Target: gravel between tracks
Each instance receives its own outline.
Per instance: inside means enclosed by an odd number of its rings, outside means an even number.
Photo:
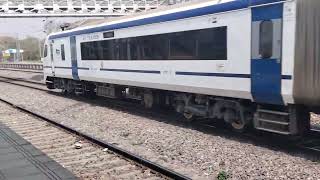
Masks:
[[[138,166],[130,161],[118,156],[112,152],[99,146],[93,144],[74,135],[55,127],[44,121],[39,120],[29,115],[19,111],[8,105],[1,102],[0,105],[0,121],[24,138],[37,148],[45,153],[54,160],[56,161],[80,178],[86,180],[92,180],[129,179],[163,179],[146,168]],[[82,148],[75,148],[76,143],[80,144]]]
[[[33,110],[76,128],[109,142],[115,142],[121,147],[138,154],[148,159],[161,164],[196,179],[214,179],[220,171],[225,171],[230,175],[231,179],[320,179],[320,163],[311,161],[301,157],[255,145],[250,142],[239,142],[236,137],[229,138],[212,134],[207,134],[191,129],[157,121],[155,117],[144,117],[138,116],[131,112],[109,106],[103,107],[39,91],[7,84],[0,82],[0,97],[12,101],[17,102]]]

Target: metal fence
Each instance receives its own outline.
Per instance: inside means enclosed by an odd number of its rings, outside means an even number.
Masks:
[[[19,64],[13,63],[15,64],[0,64],[0,68],[15,69],[33,70],[43,70],[43,65],[41,64]]]

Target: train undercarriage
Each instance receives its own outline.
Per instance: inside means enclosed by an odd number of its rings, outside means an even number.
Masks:
[[[46,81],[47,87],[50,89],[60,89],[66,94],[72,94],[90,96],[99,96],[111,98],[128,99],[132,99],[139,100],[146,108],[150,108],[162,106],[172,107],[176,111],[184,116],[187,121],[195,121],[200,118],[204,118],[223,121],[231,127],[234,131],[243,132],[248,128],[252,128],[278,134],[292,136],[302,136],[310,130],[310,114],[307,108],[303,106],[296,105],[280,106],[260,104],[257,104],[248,100],[232,98],[187,93],[145,88],[102,83],[97,83],[85,81],[77,81],[68,79],[48,77]]]

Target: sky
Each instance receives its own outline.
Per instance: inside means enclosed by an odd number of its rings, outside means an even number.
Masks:
[[[83,18],[67,18],[63,17],[55,18],[37,18],[31,17],[33,18],[0,18],[0,36],[6,36],[19,37],[19,39],[22,39],[28,36],[38,37],[39,38],[43,39],[46,37],[46,33],[42,32],[44,31],[44,24],[49,21],[53,21],[58,24],[67,23],[71,23],[76,21],[83,20]]]

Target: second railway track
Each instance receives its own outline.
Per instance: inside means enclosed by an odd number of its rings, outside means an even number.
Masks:
[[[4,123],[45,153],[69,169],[82,179],[190,179],[190,178],[136,155],[131,153],[112,144],[96,138],[72,128],[56,122],[50,119],[17,104],[0,98],[0,102],[4,103],[18,110],[22,113],[26,113],[36,119],[25,119],[22,121],[13,120],[10,118],[4,118]]]
[[[42,82],[34,81],[27,80],[23,78],[17,78],[2,76],[0,76],[0,80],[1,78],[4,79],[12,81],[15,81],[29,83],[39,85],[43,86],[41,85],[45,86],[46,85]]]

